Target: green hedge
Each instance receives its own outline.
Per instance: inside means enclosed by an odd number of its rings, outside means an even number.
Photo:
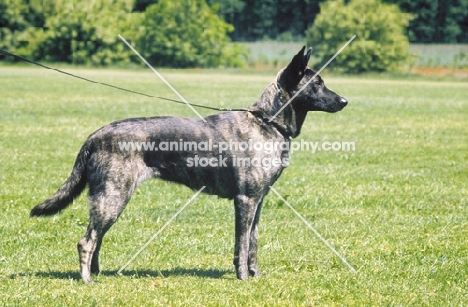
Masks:
[[[352,0],[345,4],[344,0],[332,0],[321,4],[321,12],[306,33],[308,45],[314,47],[313,55],[319,58],[320,64],[324,64],[329,59],[354,35],[357,36],[351,43],[334,61],[331,65],[332,68],[354,73],[369,71],[379,71],[396,70],[404,66],[408,58],[409,41],[404,32],[412,16],[401,12],[397,5],[385,4],[378,0]]]
[[[121,34],[139,48],[140,52],[154,65],[172,67],[197,67],[242,66],[247,52],[241,45],[231,44],[228,34],[234,27],[222,20],[216,13],[216,7],[209,7],[204,0],[185,1],[181,0],[162,0],[151,6],[144,12],[132,12],[135,0],[103,0],[85,1],[77,0],[65,1],[59,0],[39,1],[17,0],[0,0],[0,48],[37,60],[95,65],[125,64],[134,61],[140,64],[141,60],[134,56],[133,52],[117,37]]]

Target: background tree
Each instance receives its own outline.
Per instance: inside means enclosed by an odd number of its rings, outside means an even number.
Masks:
[[[468,0],[384,0],[384,2],[398,4],[402,11],[414,14],[415,18],[411,20],[408,28],[410,41],[422,43],[468,43]]]
[[[396,69],[404,63],[408,55],[409,40],[404,33],[405,29],[408,25],[410,18],[410,14],[402,13],[396,5],[384,4],[379,0],[352,0],[345,4],[343,0],[327,1],[321,5],[321,12],[317,17],[313,25],[307,32],[307,44],[314,47],[314,55],[319,58],[320,65],[324,63],[338,51],[340,47],[354,35],[357,35],[356,39],[336,58],[332,65],[348,72],[383,71]]]
[[[46,30],[42,41],[36,51],[36,57],[49,61],[71,62],[78,64],[108,65],[117,62],[123,62],[128,61],[132,52],[120,40],[116,35],[129,30],[131,23],[131,11],[133,4],[133,0],[95,0],[90,2],[77,0],[71,1],[52,0],[47,2],[48,6],[43,8],[43,13],[46,17],[45,26]]]
[[[249,0],[208,0],[208,3],[219,3],[220,8],[219,13],[222,17],[234,25],[235,29],[231,36],[234,40],[243,41],[252,41],[264,39],[302,39],[305,31],[313,22],[315,17],[319,11],[319,3],[325,0],[265,0],[261,1]]]
[[[233,31],[233,26],[227,23],[216,14],[216,8],[209,7],[204,0],[161,0],[156,3],[147,7],[142,22],[143,30],[138,41],[138,46],[148,58],[151,63],[157,66],[176,67],[207,67],[230,66],[240,66],[243,62],[241,57],[244,51],[240,45],[231,44],[227,33]]]
[[[5,49],[23,56],[32,57],[41,38],[42,31],[38,30],[44,25],[44,16],[38,12],[36,7],[23,0],[0,0],[0,48]]]

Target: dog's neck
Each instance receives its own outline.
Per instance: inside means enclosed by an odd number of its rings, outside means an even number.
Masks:
[[[292,102],[273,118],[274,115],[290,100],[291,96],[281,85],[276,79],[271,83],[270,83],[261,96],[253,106],[249,108],[250,112],[260,118],[265,122],[273,126],[284,136],[288,138],[290,137],[294,138],[298,136],[307,114],[306,110],[300,107],[300,104]],[[274,119],[270,121],[271,117]]]

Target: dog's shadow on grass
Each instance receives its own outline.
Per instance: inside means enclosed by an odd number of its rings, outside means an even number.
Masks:
[[[190,276],[204,278],[220,279],[225,275],[233,274],[235,271],[214,269],[201,269],[177,267],[172,269],[156,271],[154,270],[132,270],[124,271],[119,275],[134,278],[161,278],[183,276]],[[81,278],[79,271],[52,271],[48,272],[36,272],[31,275],[43,278],[73,280],[80,280]],[[108,271],[104,270],[97,275],[92,277],[97,278],[101,276],[107,277],[119,276],[116,270],[110,270]],[[21,276],[26,274],[15,274],[15,276],[9,276],[13,278]]]

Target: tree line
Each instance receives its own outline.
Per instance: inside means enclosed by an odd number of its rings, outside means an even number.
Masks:
[[[210,5],[216,4],[220,7],[218,12],[226,21],[234,26],[235,30],[230,35],[232,39],[240,41],[253,41],[263,39],[301,39],[306,31],[311,27],[320,11],[320,6],[326,0],[207,0]],[[384,3],[395,4],[404,12],[412,14],[413,17],[410,21],[406,33],[412,43],[468,43],[468,0],[383,0]],[[136,9],[143,9],[145,4],[156,2],[159,0],[137,0]],[[371,12],[378,15],[382,12]],[[334,20],[339,25],[340,20]],[[344,3],[349,3],[349,0]]]
[[[244,45],[233,42],[252,41],[265,39],[306,41],[316,47],[323,60],[352,35],[342,33],[357,33],[358,37],[351,47],[356,58],[342,56],[348,60],[342,65],[354,65],[349,71],[381,70],[400,64],[407,52],[408,42],[429,43],[468,43],[468,0],[249,0],[95,0],[91,1],[73,0],[0,0],[0,48],[32,59],[80,64],[102,65],[134,63],[142,63],[116,35],[121,34],[155,65],[171,67],[237,67],[245,65],[245,59],[248,53]],[[378,67],[363,67],[362,63],[380,63]]]

